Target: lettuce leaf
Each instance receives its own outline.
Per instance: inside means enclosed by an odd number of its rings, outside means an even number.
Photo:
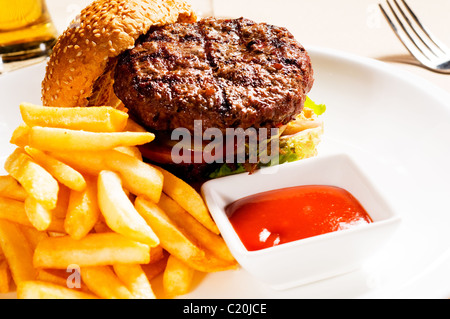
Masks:
[[[312,109],[315,114],[319,116],[326,112],[326,105],[324,104],[318,104],[316,103],[307,96],[304,105],[304,107],[311,109]]]
[[[257,167],[258,169],[264,167],[292,162],[307,158],[309,158],[317,155],[317,147],[320,142],[320,138],[323,133],[323,125],[321,124],[315,127],[308,128],[291,135],[281,135],[279,142],[280,143],[279,156],[278,161],[274,161],[264,164],[259,163]],[[243,173],[248,171],[243,164],[237,163],[239,164],[224,164],[208,176],[212,179]],[[307,98],[304,107],[310,109],[317,116],[322,115],[326,110],[326,106],[323,104],[317,104],[308,97]],[[315,120],[310,118],[304,120]]]
[[[209,175],[209,178],[213,179],[242,173],[246,172],[246,170],[243,165],[244,164],[233,164],[234,167],[232,167],[225,163],[226,164],[221,165],[218,169]]]

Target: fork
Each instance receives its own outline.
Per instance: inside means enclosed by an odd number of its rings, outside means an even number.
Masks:
[[[390,1],[386,0],[391,16],[384,8],[382,4],[378,4],[381,10],[388,23],[398,38],[415,59],[419,61],[422,65],[431,70],[437,72],[450,74],[450,50],[440,41],[433,36],[424,26],[406,2],[403,0],[401,6],[397,0]],[[391,2],[395,3],[392,6]]]

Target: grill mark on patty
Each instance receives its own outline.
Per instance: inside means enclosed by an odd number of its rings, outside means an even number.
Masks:
[[[289,122],[293,117],[301,112],[304,100],[313,83],[313,73],[309,57],[304,49],[286,29],[245,19],[219,20],[210,18],[191,24],[174,24],[161,27],[154,27],[145,35],[139,38],[134,48],[125,52],[121,55],[116,69],[114,89],[116,94],[124,103],[135,117],[149,130],[169,130],[179,127],[185,127],[193,131],[194,120],[202,118],[204,130],[210,127],[216,127],[224,130],[228,127],[271,127]]]
[[[212,55],[213,50],[211,48],[211,43],[208,39],[207,33],[205,28],[199,25],[195,26],[197,27],[204,40],[204,48],[206,55],[206,60],[209,65],[214,73],[218,71],[218,66],[214,59]],[[214,76],[213,78],[220,92],[218,93],[222,98],[218,106],[218,111],[222,114],[224,114],[230,110],[231,110],[231,105],[228,100],[226,93],[222,85],[218,81],[217,76]]]

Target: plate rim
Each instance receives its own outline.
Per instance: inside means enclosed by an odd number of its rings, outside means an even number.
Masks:
[[[312,55],[317,54],[325,55],[341,59],[351,63],[356,63],[360,65],[372,68],[389,74],[389,76],[397,78],[413,86],[419,87],[424,92],[424,87],[434,93],[436,93],[431,96],[440,102],[450,108],[450,90],[448,92],[434,83],[430,80],[423,77],[408,70],[403,69],[396,65],[376,59],[376,58],[364,56],[342,50],[320,46],[312,45],[309,46],[305,45],[306,50]],[[415,66],[419,68],[421,66]]]

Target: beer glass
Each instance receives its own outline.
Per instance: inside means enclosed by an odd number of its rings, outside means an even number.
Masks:
[[[57,31],[51,19],[44,0],[0,0],[0,74],[12,70],[43,60],[47,57],[56,41],[57,35]]]

